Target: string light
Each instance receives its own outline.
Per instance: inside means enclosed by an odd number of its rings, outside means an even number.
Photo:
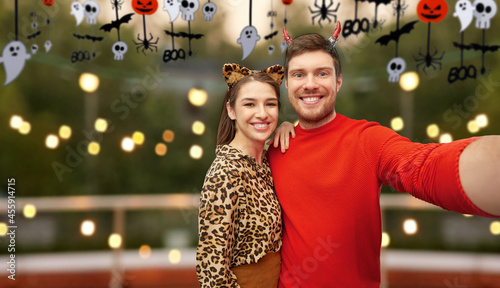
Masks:
[[[102,118],[97,118],[94,125],[95,130],[98,132],[105,133],[108,128],[108,121]]]
[[[99,79],[95,74],[89,73],[82,73],[79,79],[79,84],[81,89],[86,92],[90,93],[94,92],[98,89],[99,85]]]
[[[70,138],[72,134],[72,128],[66,125],[62,125],[59,129],[59,137],[66,140]]]
[[[155,147],[155,153],[159,156],[164,156],[167,152],[167,147],[166,145],[162,143],[158,143]]]
[[[493,221],[490,225],[490,231],[492,235],[500,235],[500,221]]]
[[[124,150],[126,152],[132,152],[134,150],[135,146],[133,139],[132,139],[129,137],[125,137],[122,139],[121,146],[122,150]]]
[[[143,133],[139,131],[135,131],[132,136],[133,142],[137,145],[142,145],[144,143],[145,139],[145,137]]]
[[[10,120],[10,127],[13,129],[18,130],[21,126],[23,122],[23,118],[17,115],[13,115]]]
[[[5,224],[7,223],[1,222],[0,223],[0,236],[4,236],[7,235],[8,229],[7,225]]]
[[[89,154],[94,155],[98,155],[100,151],[100,144],[97,142],[94,141],[90,142],[88,146],[88,150]]]
[[[202,106],[206,103],[207,99],[207,92],[201,89],[191,88],[188,93],[188,98],[190,103],[195,106]]]
[[[59,139],[56,135],[52,134],[49,134],[46,138],[45,143],[46,147],[50,149],[54,149],[58,147],[59,143]]]
[[[436,138],[439,134],[440,130],[437,124],[431,124],[429,125],[428,125],[426,130],[428,138]]]
[[[440,136],[439,141],[441,143],[449,143],[453,141],[452,135],[448,133],[445,133]]]
[[[476,116],[475,120],[477,124],[480,128],[484,128],[488,126],[489,122],[488,118],[486,114],[480,114]]]
[[[162,136],[164,141],[168,143],[169,143],[173,142],[175,135],[173,131],[169,130],[166,130],[164,131]]]
[[[203,122],[199,121],[194,121],[192,125],[192,132],[197,135],[203,135],[205,131],[205,124]]]
[[[390,242],[390,237],[388,233],[387,232],[383,232],[382,235],[381,247],[385,248],[389,246]]]
[[[31,124],[29,122],[25,121],[24,120],[19,128],[19,133],[24,134],[22,135],[26,135],[30,133],[31,129]]]
[[[468,131],[473,134],[479,132],[480,128],[476,121],[477,120],[472,120],[468,122],[467,127]]]

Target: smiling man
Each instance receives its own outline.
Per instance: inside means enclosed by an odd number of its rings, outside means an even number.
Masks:
[[[380,251],[382,230],[379,199],[382,183],[448,210],[487,217],[495,217],[500,214],[500,136],[494,136],[465,139],[446,144],[426,144],[414,143],[391,130],[374,122],[350,119],[335,112],[335,100],[343,82],[339,58],[332,42],[317,34],[307,34],[292,40],[286,52],[285,71],[285,83],[290,103],[298,114],[299,122],[288,150],[284,153],[274,147],[269,148],[269,158],[276,191],[282,208],[283,224],[282,264],[279,287],[380,287]]]

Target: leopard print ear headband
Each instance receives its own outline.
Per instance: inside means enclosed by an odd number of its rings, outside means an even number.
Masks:
[[[227,63],[223,65],[222,71],[225,80],[229,88],[232,88],[239,80],[248,75],[256,73],[264,73],[268,75],[277,83],[278,83],[280,86],[284,77],[284,68],[280,65],[274,65],[263,70],[251,70],[238,64],[232,63]]]

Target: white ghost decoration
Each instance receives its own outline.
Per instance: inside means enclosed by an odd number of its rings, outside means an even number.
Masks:
[[[118,41],[114,43],[112,47],[112,51],[114,55],[114,60],[120,61],[118,60],[123,60],[124,55],[128,50],[128,46],[125,42],[121,41]]]
[[[473,2],[474,8],[474,13],[473,13],[476,18],[476,28],[481,29],[489,29],[490,27],[490,22],[492,18],[496,15],[497,11],[497,6],[495,1],[491,0],[477,0]]]
[[[397,82],[399,82],[400,77],[403,72],[405,71],[406,67],[406,63],[404,59],[400,57],[396,57],[392,59],[391,59],[387,66],[387,72],[389,73],[389,77],[388,81],[392,83]]]
[[[76,26],[81,25],[79,24],[83,21],[84,15],[84,9],[82,4],[77,1],[76,1],[72,3],[71,8],[71,12],[70,14],[74,16],[76,20]]]
[[[33,44],[31,47],[31,51],[33,55],[37,53],[35,52],[37,52],[39,47],[38,46],[37,44]]]
[[[473,16],[474,8],[469,0],[458,0],[455,5],[455,11],[453,15],[454,17],[458,17],[461,25],[461,29],[460,32],[462,32],[469,26],[473,19]]]
[[[271,55],[274,51],[275,50],[274,45],[270,45],[268,48],[268,54]]]
[[[6,75],[6,79],[4,85],[5,86],[17,78],[22,71],[24,67],[26,60],[30,59],[31,55],[27,53],[26,48],[22,42],[18,41],[10,41],[5,47],[0,58],[0,63],[4,64]]]
[[[288,43],[286,41],[282,41],[281,45],[280,43],[281,51],[283,53],[285,52],[287,47],[288,47]]]
[[[52,44],[50,40],[47,40],[44,45],[46,52],[49,52],[52,46]]]
[[[182,13],[182,19],[186,21],[193,21],[194,19],[194,14],[199,8],[199,1],[197,0],[179,0],[180,6],[179,8]]]
[[[241,31],[240,38],[237,39],[237,43],[241,45],[242,46],[243,54],[242,60],[246,59],[251,53],[255,47],[257,41],[259,41],[261,37],[258,34],[257,29],[253,26],[247,26]]]
[[[93,0],[87,0],[83,5],[84,9],[84,13],[86,17],[86,22],[89,24],[95,24],[97,23],[97,19],[96,19],[100,12],[100,7],[98,3]]]
[[[163,11],[167,11],[167,12],[169,15],[170,19],[170,23],[171,23],[176,20],[180,12],[180,2],[177,0],[164,0],[164,4]]]
[[[217,7],[214,3],[210,2],[208,2],[203,6],[202,11],[205,17],[204,18],[205,21],[211,21],[213,20],[213,16],[216,12],[217,11]]]

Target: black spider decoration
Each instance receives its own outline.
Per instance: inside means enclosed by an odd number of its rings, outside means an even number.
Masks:
[[[142,48],[143,55],[144,53],[145,55],[145,50],[149,50],[153,52],[153,47],[157,53],[157,45],[159,38],[159,37],[155,40],[157,41],[151,41],[155,38],[154,37],[150,32],[150,37],[148,38],[145,37],[148,35],[144,35],[144,39],[141,39],[140,37],[140,33],[139,33],[137,38],[139,41],[140,42],[133,41],[136,45],[137,52],[139,52],[139,49]]]
[[[312,20],[313,26],[315,18],[320,17],[318,21],[319,26],[322,27],[321,22],[321,21],[326,20],[328,20],[330,24],[332,21],[329,17],[334,17],[334,21],[333,22],[337,22],[337,16],[336,14],[339,8],[340,4],[340,1],[337,5],[335,9],[330,9],[334,4],[333,0],[330,0],[330,4],[327,6],[325,2],[325,0],[322,0],[322,4],[320,7],[317,3],[317,0],[315,0],[314,6],[319,9],[315,10],[312,10],[310,6],[308,7],[310,11],[313,15]]]

